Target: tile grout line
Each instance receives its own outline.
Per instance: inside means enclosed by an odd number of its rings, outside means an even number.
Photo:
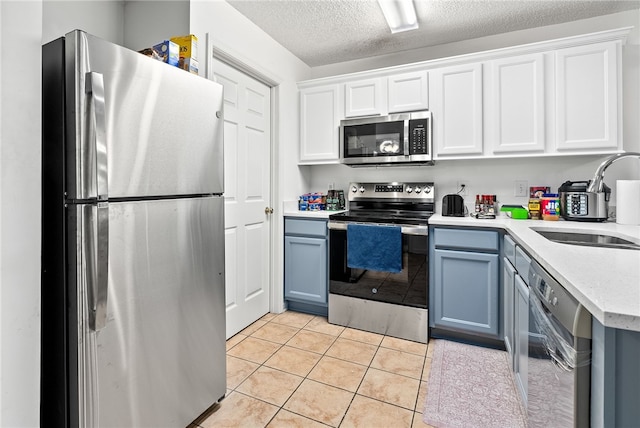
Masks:
[[[328,426],[327,424],[304,415],[285,409],[284,407],[306,379],[307,380],[318,383],[352,393],[353,395],[337,427],[342,424],[354,400],[357,395],[364,397],[402,409],[411,411],[412,415],[411,420],[412,427],[416,416],[416,407],[420,392],[420,388],[423,381],[424,369],[426,362],[429,344],[426,344],[427,347],[424,354],[418,354],[411,352],[385,346],[382,345],[385,338],[391,336],[383,335],[380,341],[376,346],[376,350],[368,364],[364,374],[354,392],[332,385],[309,378],[309,374],[313,371],[324,357],[334,358],[338,360],[360,365],[357,363],[339,358],[326,355],[327,351],[334,345],[338,338],[371,345],[369,342],[343,337],[342,336],[348,327],[344,328],[341,333],[334,337],[330,344],[322,354],[316,353],[321,356],[313,366],[302,379],[300,383],[291,393],[281,406],[277,406],[261,399],[244,393],[237,390],[248,378],[257,372],[260,368],[265,367],[270,369],[297,376],[293,373],[264,365],[269,359],[283,348],[298,334],[304,330],[311,332],[333,336],[332,334],[328,334],[305,328],[314,319],[319,316],[314,316],[301,327],[297,327],[297,330],[293,336],[283,343],[274,342],[270,340],[252,336],[258,331],[270,323],[287,326],[288,324],[279,323],[274,321],[278,316],[278,314],[265,321],[265,324],[257,328],[241,340],[226,351],[226,353],[241,343],[249,337],[266,341],[280,345],[265,361],[261,363],[237,385],[231,389],[229,395],[234,392],[263,402],[270,405],[278,407],[278,409],[265,425],[265,427],[272,422],[281,410],[287,411],[309,420]],[[382,348],[412,355],[416,355],[423,358],[422,367],[418,381],[418,388],[412,410],[410,409],[360,394],[358,392],[376,356],[380,350]],[[413,379],[415,378],[388,371],[383,369],[378,369],[381,371]],[[289,345],[289,347],[309,352],[314,352],[308,350]],[[233,357],[256,364],[255,362],[238,357],[232,355]]]

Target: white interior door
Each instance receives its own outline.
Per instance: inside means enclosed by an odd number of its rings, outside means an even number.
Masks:
[[[271,206],[270,171],[271,144],[270,115],[271,104],[269,87],[215,58],[212,65],[214,79],[224,86],[224,155],[225,211],[226,331],[227,339],[240,331],[269,311],[270,287],[270,216],[264,209]]]

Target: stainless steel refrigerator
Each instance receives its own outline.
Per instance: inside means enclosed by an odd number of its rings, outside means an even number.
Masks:
[[[216,83],[80,31],[74,31],[43,46],[42,303],[41,425],[61,427],[184,427],[224,396],[226,389],[225,333],[222,86]]]

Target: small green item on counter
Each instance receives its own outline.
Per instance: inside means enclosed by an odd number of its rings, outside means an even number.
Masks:
[[[520,205],[503,205],[500,210],[502,212],[509,212],[519,208],[522,209],[524,209],[525,208]]]
[[[519,208],[514,208],[511,212],[511,218],[514,219],[528,219],[528,213],[527,209],[521,207]]]

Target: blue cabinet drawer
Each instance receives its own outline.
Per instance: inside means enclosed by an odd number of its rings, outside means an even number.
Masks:
[[[285,234],[325,237],[327,236],[327,220],[323,219],[309,219],[289,218],[285,218]]]
[[[516,256],[515,258],[516,250],[516,245],[514,241],[507,235],[505,235],[503,241],[503,246],[504,256],[508,259],[511,264],[515,266],[516,262]]]
[[[435,246],[439,248],[446,248],[472,250],[497,251],[499,248],[499,232],[482,230],[458,229],[436,228],[433,230]]]

